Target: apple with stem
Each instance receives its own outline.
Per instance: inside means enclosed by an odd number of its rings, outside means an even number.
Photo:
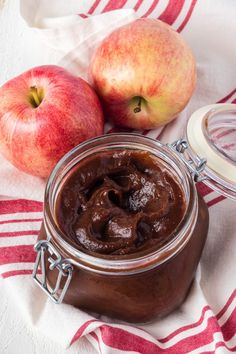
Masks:
[[[47,177],[58,160],[67,152],[75,146],[83,141],[103,133],[104,125],[103,114],[99,100],[96,94],[90,85],[82,79],[71,74],[63,68],[53,65],[47,65],[34,68],[7,82],[0,89],[0,152],[14,165],[18,168],[30,174],[42,177]]]
[[[115,30],[103,40],[96,50],[92,58],[90,69],[91,80],[103,104],[105,113],[116,125],[136,129],[149,129],[158,127],[166,124],[176,117],[178,113],[182,111],[191,97],[195,86],[196,78],[195,60],[190,49],[179,34],[168,25],[159,20],[142,18],[134,21]]]

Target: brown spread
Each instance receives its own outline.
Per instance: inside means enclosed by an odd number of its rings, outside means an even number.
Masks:
[[[182,219],[186,209],[186,204],[183,191],[174,174],[170,173],[161,160],[148,152],[136,150],[122,149],[99,152],[86,158],[77,164],[70,175],[64,183],[57,199],[56,216],[59,227],[78,248],[84,252],[110,256],[127,255],[146,250],[155,247],[159,248],[173,237],[174,231]]]

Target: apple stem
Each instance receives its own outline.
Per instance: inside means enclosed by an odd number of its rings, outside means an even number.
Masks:
[[[140,96],[138,99],[138,101],[137,105],[134,109],[134,113],[142,112],[141,111],[141,102],[142,100]]]
[[[41,96],[39,91],[36,86],[32,86],[31,85],[30,90],[32,101],[32,103],[35,108],[39,106],[42,101],[43,98]]]

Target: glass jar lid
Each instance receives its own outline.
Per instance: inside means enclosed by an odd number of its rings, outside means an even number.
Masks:
[[[195,162],[201,158],[206,158],[206,165],[202,173],[204,182],[211,187],[211,188],[232,199],[236,199],[236,104],[214,104],[200,108],[192,114],[188,122],[187,127],[186,136],[189,147],[188,152],[191,157]]]

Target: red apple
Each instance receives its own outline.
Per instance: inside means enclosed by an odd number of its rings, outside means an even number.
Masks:
[[[113,31],[110,35],[105,38],[96,50],[91,62],[90,71],[92,81],[98,94],[102,100],[106,114],[116,125],[126,127],[138,129],[149,129],[158,127],[171,121],[185,107],[193,92],[195,85],[196,77],[195,62],[191,51],[179,34],[168,25],[158,20],[152,19],[139,19]]]
[[[102,110],[98,97],[90,85],[80,78],[74,76],[64,69],[60,67],[52,65],[47,65],[34,68],[11,80],[4,84],[0,89],[0,151],[13,165],[27,173],[43,177],[47,177],[58,160],[73,147],[85,140],[94,137],[103,133],[104,122]]]

